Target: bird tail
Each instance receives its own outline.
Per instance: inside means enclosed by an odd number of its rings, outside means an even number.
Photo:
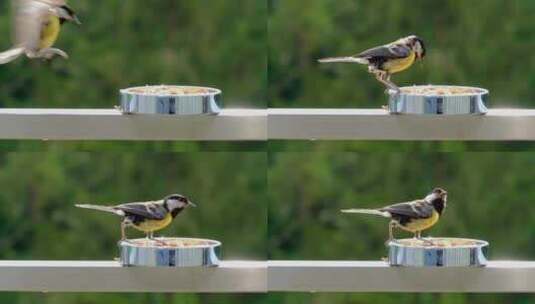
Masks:
[[[341,210],[342,213],[347,213],[362,214],[366,214],[379,216],[387,218],[391,218],[391,214],[389,212],[377,210],[378,209],[344,209],[346,210]]]
[[[1,53],[0,54],[0,65],[8,63],[16,59],[23,54],[24,54],[25,50],[24,48],[13,48]]]
[[[367,64],[369,63],[368,60],[367,60],[363,58],[353,57],[330,57],[332,58],[327,58],[319,59],[318,62],[323,63],[354,63]]]
[[[119,215],[119,211],[112,207],[106,206],[95,205],[89,204],[76,204],[75,206],[79,208],[95,210],[112,213]]]

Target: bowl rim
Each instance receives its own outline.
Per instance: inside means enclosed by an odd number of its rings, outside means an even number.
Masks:
[[[480,96],[489,95],[490,91],[487,89],[479,87],[468,86],[448,85],[435,85],[430,84],[426,85],[419,85],[405,86],[398,88],[400,89],[399,96],[414,96],[432,98],[441,98],[462,97],[467,97]],[[444,95],[434,94],[412,93],[408,93],[401,91],[405,88],[424,88],[427,87],[434,87],[455,88],[474,89],[480,92],[474,93],[454,94]]]
[[[182,247],[166,246],[156,246],[152,245],[148,246],[140,246],[133,243],[133,242],[138,241],[145,241],[147,238],[128,239],[119,241],[119,247],[127,247],[134,248],[138,250],[154,249],[161,250],[170,250],[168,249],[177,250],[204,249],[220,247],[222,244],[222,242],[215,240],[199,238],[177,237],[157,237],[156,240],[165,240],[170,241],[175,240],[196,241],[200,241],[208,243],[208,244],[189,246]]]
[[[402,239],[398,239],[388,242],[388,247],[395,247],[411,249],[432,250],[449,250],[466,249],[470,249],[488,247],[489,243],[488,241],[469,238],[444,237],[435,237],[433,238],[424,238],[430,240],[435,240],[439,239],[446,240],[458,240],[469,241],[474,242],[474,244],[468,245],[464,245],[448,247],[434,246],[429,246],[425,247],[419,246],[412,246],[405,244],[400,243],[399,241],[408,240],[413,240],[409,238]]]
[[[136,86],[125,88],[120,90],[120,93],[125,95],[136,96],[161,97],[191,97],[214,96],[219,94],[223,94],[221,90],[216,88],[210,87],[191,85],[170,85],[163,84],[159,85],[152,85]],[[181,88],[200,89],[204,89],[210,92],[187,94],[163,94],[145,93],[131,92],[131,90],[149,88],[154,88],[157,87],[168,87]]]

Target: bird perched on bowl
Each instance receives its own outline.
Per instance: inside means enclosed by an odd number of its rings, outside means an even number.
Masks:
[[[367,65],[369,72],[375,75],[376,79],[385,85],[389,89],[399,93],[399,88],[390,80],[391,75],[405,70],[412,66],[415,61],[423,59],[426,55],[426,51],[424,41],[417,36],[411,35],[388,44],[369,49],[353,56],[345,57],[337,57],[321,59],[318,61],[321,63],[355,63]]]
[[[153,233],[168,226],[178,214],[188,207],[196,207],[196,205],[183,195],[177,194],[173,194],[167,196],[161,200],[144,202],[137,202],[129,203],[113,206],[105,206],[89,204],[77,204],[76,207],[101,211],[112,213],[122,218],[121,229],[121,240],[126,240],[125,227],[132,227],[146,233],[147,238],[154,240]]]
[[[14,46],[10,49],[4,52],[0,53],[0,64],[8,63],[16,59],[23,54],[32,59],[37,58],[50,59],[57,55],[67,59],[69,55],[60,49],[52,48],[58,37],[62,26],[67,21],[81,24],[75,12],[67,5],[66,0],[12,0],[14,11]]]
[[[398,227],[406,231],[413,232],[416,239],[421,239],[421,232],[431,227],[437,223],[446,208],[447,200],[447,192],[441,188],[435,188],[432,192],[422,199],[390,205],[379,209],[352,209],[340,210],[344,213],[355,213],[376,215],[390,219],[389,230],[389,241],[394,240],[393,232],[393,228]]]

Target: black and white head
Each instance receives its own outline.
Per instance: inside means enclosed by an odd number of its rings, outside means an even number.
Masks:
[[[66,5],[62,5],[51,9],[55,15],[56,14],[59,18],[62,24],[67,21],[76,23],[76,24],[80,25],[81,23],[73,9]]]
[[[430,203],[432,203],[436,210],[440,213],[446,208],[447,200],[447,191],[441,188],[435,188],[431,193],[426,196],[425,200]]]
[[[423,40],[416,35],[412,35],[402,39],[405,40],[407,45],[415,52],[417,59],[422,59],[425,57],[426,53],[425,44]]]
[[[171,194],[164,198],[164,207],[171,212],[180,210],[180,211],[188,207],[196,207],[196,205],[189,200],[189,199],[182,195],[178,194]]]

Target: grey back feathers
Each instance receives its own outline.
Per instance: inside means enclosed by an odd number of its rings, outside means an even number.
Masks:
[[[168,210],[164,206],[162,201],[154,201],[156,202],[132,203],[124,204],[116,206],[115,208],[122,211],[127,215],[135,215],[140,216],[144,218],[155,220],[163,220],[168,213]]]
[[[164,219],[168,212],[164,206],[162,200],[159,201],[149,202],[129,203],[115,206],[106,206],[87,204],[79,204],[75,205],[76,207],[106,212],[112,213],[122,217],[129,216],[129,215],[140,216],[147,219],[160,220]]]
[[[352,57],[332,57],[330,58],[326,58],[318,60],[321,63],[354,63],[365,64],[369,64],[368,60],[364,58]]]
[[[418,200],[410,202],[396,204],[382,208],[381,211],[389,212],[391,215],[405,216],[413,218],[428,218],[432,216],[434,209],[433,205],[428,202],[424,200]]]
[[[390,218],[391,216],[392,215],[388,212],[375,209],[345,209],[340,211],[343,213],[349,213],[364,214],[375,215],[387,218]]]
[[[372,64],[378,61],[383,61],[391,59],[399,59],[408,57],[411,53],[411,44],[420,53],[425,54],[425,50],[423,45],[423,41],[416,36],[409,36],[397,40],[397,41],[384,45],[368,49],[354,56],[325,58],[318,61],[321,63],[349,63]]]
[[[120,216],[125,216],[125,214],[123,211],[115,209],[114,207],[106,206],[95,205],[89,204],[76,204],[75,206],[79,208],[88,209],[106,212],[113,213]]]

